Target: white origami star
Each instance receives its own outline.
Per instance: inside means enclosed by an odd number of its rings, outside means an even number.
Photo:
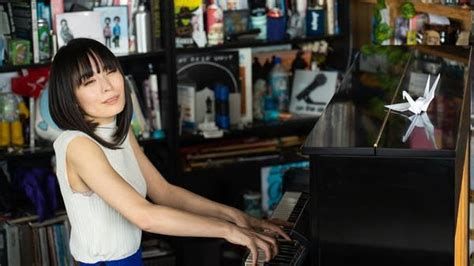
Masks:
[[[437,149],[437,147],[434,134],[434,127],[429,118],[426,112],[421,113],[423,114],[415,114],[409,117],[402,114],[399,114],[406,117],[411,121],[411,122],[405,134],[402,138],[402,141],[405,142],[409,138],[415,127],[422,128],[424,128],[425,133],[428,140],[432,142],[434,148]]]
[[[419,97],[414,101],[410,95],[405,91],[402,92],[403,99],[407,99],[407,102],[395,104],[387,105],[385,107],[395,111],[401,112],[397,114],[407,117],[411,122],[405,134],[402,138],[402,141],[405,142],[409,137],[413,131],[415,127],[424,128],[427,137],[433,144],[436,149],[436,145],[434,134],[434,127],[429,118],[426,112],[431,102],[434,98],[436,89],[440,78],[440,73],[436,79],[434,83],[430,89],[430,74],[428,77],[423,96]],[[407,116],[401,113],[406,111],[409,111],[413,113],[413,115]]]
[[[404,103],[393,104],[389,105],[385,105],[385,107],[395,111],[403,112],[408,110],[415,114],[419,114],[427,111],[429,105],[434,98],[436,89],[440,78],[440,73],[436,79],[434,83],[430,89],[430,74],[428,77],[423,96],[419,97],[414,101],[410,95],[405,91],[402,92],[403,99],[408,101]]]

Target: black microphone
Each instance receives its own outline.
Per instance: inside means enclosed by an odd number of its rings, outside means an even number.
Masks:
[[[323,74],[318,74],[311,83],[296,96],[296,99],[299,101],[303,99],[309,104],[319,104],[316,102],[312,101],[310,97],[309,98],[310,93],[318,87],[326,83],[327,79],[325,75]]]

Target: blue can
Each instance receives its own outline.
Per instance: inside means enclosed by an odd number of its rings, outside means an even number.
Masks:
[[[284,39],[286,30],[286,17],[282,16],[276,17],[272,16],[268,16],[267,19],[267,40],[270,41],[280,41]]]
[[[223,84],[218,84],[214,86],[215,102],[215,121],[217,126],[223,129],[229,129],[230,127],[229,104],[229,87]]]

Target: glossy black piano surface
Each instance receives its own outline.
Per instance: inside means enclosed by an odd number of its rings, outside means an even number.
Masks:
[[[461,115],[461,106],[466,81],[467,60],[470,55],[470,50],[462,48],[455,49],[451,48],[448,52],[455,53],[460,58],[466,58],[466,60],[456,61],[422,52],[415,48],[385,47],[390,52],[383,52],[373,55],[365,55],[361,53],[351,67],[337,92],[309,136],[304,146],[304,151],[309,154],[348,154],[373,155],[377,152],[393,152],[402,150],[409,156],[413,156],[413,152],[427,156],[432,156],[434,150],[436,155],[443,154],[448,155],[455,149],[459,123]],[[434,128],[435,145],[429,140],[421,127],[416,127],[408,139],[404,143],[402,139],[411,123],[408,117],[412,115],[408,112],[401,113],[389,111],[384,106],[389,104],[407,102],[401,98],[404,89],[415,99],[423,94],[424,81],[418,79],[431,72],[431,83],[435,80],[437,74],[441,75],[434,99],[431,103],[427,112],[430,121]],[[395,58],[389,59],[379,59],[387,54]],[[414,86],[419,83],[423,86]],[[423,150],[429,151],[423,154]],[[433,49],[444,49],[441,47]],[[410,82],[415,85],[410,86]]]
[[[360,54],[345,75],[340,87],[306,140],[303,151],[310,156],[311,166],[310,203],[312,264],[324,266],[333,265],[454,265],[454,238],[460,183],[461,166],[463,162],[468,128],[468,101],[470,49],[438,47],[434,48],[420,47],[405,48],[399,47],[385,47],[371,50],[368,54]],[[432,84],[439,73],[440,79],[434,98],[426,111],[417,116],[410,112],[389,111],[384,105],[406,102],[401,96],[404,90],[415,99],[423,95],[428,73]]]

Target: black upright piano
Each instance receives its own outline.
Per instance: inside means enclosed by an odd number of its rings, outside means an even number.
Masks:
[[[338,89],[304,144],[303,152],[309,156],[311,168],[310,191],[310,221],[311,264],[322,266],[347,265],[454,265],[455,254],[468,245],[466,237],[455,243],[455,232],[466,232],[466,222],[458,223],[461,202],[465,202],[467,193],[461,193],[463,168],[466,149],[469,119],[471,49],[451,47],[416,47],[408,48],[389,46],[367,48],[357,56],[341,83]],[[402,109],[410,105],[399,105],[399,110],[388,109],[387,105],[407,102],[410,97],[414,102],[428,99],[432,88],[435,95],[426,110],[418,113]],[[434,84],[439,74],[439,82],[434,89]],[[403,90],[411,97],[403,96]]]

